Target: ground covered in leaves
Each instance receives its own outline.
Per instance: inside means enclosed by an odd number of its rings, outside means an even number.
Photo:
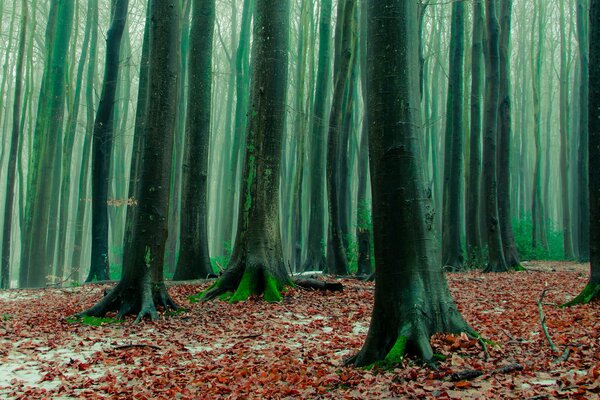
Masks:
[[[346,280],[344,293],[326,293],[291,290],[280,304],[268,304],[255,299],[237,305],[218,301],[208,303],[190,303],[187,298],[209,285],[172,285],[168,291],[187,311],[162,317],[159,321],[132,325],[133,318],[117,324],[109,320],[96,327],[67,321],[66,317],[94,304],[107,286],[93,285],[69,289],[15,290],[0,292],[0,398],[136,398],[140,399],[237,398],[439,398],[503,398],[537,399],[554,398],[598,398],[600,394],[600,303],[563,309],[556,306],[575,296],[585,285],[588,275],[587,265],[564,263],[530,263],[528,273],[486,274],[475,272],[448,275],[450,286],[460,310],[471,325],[490,341],[488,361],[479,343],[464,336],[437,335],[432,341],[435,351],[446,358],[433,370],[409,358],[396,368],[367,370],[343,367],[344,360],[359,349],[367,332],[373,297],[373,284]],[[538,301],[543,290],[547,289],[542,305],[549,334],[557,349],[552,351],[542,329]]]

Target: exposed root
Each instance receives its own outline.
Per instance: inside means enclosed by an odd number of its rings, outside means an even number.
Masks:
[[[589,282],[579,295],[572,300],[560,306],[563,307],[568,307],[581,304],[588,304],[593,301],[598,301],[600,298],[600,283],[595,283]]]

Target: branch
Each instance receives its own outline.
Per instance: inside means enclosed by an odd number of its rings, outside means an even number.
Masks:
[[[542,305],[543,299],[548,289],[544,289],[542,292],[540,297],[537,303],[538,304],[538,308],[540,319],[541,325],[545,336],[549,344],[552,351],[556,352],[557,350],[549,334],[546,324],[545,325],[546,318],[543,312]]]

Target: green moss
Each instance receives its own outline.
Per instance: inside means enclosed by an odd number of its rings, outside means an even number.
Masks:
[[[569,307],[575,305],[582,304],[586,304],[590,303],[593,299],[600,299],[600,284],[596,283],[588,283],[579,295],[572,300],[560,306],[563,307]]]
[[[405,353],[407,341],[407,336],[399,336],[396,341],[394,345],[385,358],[384,362],[388,364],[393,364],[393,365],[401,363]]]
[[[80,323],[84,325],[95,326],[100,326],[104,325],[122,323],[123,320],[115,318],[103,317],[85,316],[80,317],[71,317],[67,318],[67,323]]]
[[[268,274],[265,274],[264,279],[265,286],[264,293],[264,300],[268,302],[279,302],[283,300],[280,290],[280,285],[275,278]]]
[[[254,280],[254,274],[247,269],[246,269],[239,284],[237,289],[233,295],[229,300],[230,303],[233,303],[247,300],[250,296],[250,295],[255,293],[256,291]]]
[[[442,354],[436,353],[434,353],[433,358],[434,360],[439,361],[445,361],[448,357]]]
[[[205,290],[199,293],[189,296],[188,299],[191,303],[195,303],[199,302],[203,300],[207,292],[216,287],[219,285],[219,280],[215,282]]]
[[[223,301],[230,301],[234,293],[229,291],[224,293],[219,296],[219,299]]]
[[[512,267],[514,271],[518,272],[522,272],[526,271],[526,267],[525,269],[521,264],[518,264]]]

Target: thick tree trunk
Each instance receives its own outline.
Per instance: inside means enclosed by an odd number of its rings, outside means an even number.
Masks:
[[[442,262],[444,267],[451,270],[462,270],[464,259],[461,238],[461,211],[462,205],[461,201],[463,185],[463,124],[464,82],[464,3],[461,1],[452,3],[452,18],[447,105],[446,112],[446,125],[444,163],[443,213],[442,232]]]
[[[204,278],[212,272],[208,249],[207,226],[208,152],[209,147],[212,88],[212,51],[215,15],[215,0],[194,0],[193,5],[192,27],[190,33],[190,54],[188,68],[188,104],[185,148],[184,153],[184,167],[181,213],[186,216],[181,219],[180,250],[178,265],[174,276],[174,280],[182,280]]]
[[[225,293],[231,294],[230,301],[242,301],[254,294],[263,294],[266,301],[281,301],[281,290],[291,282],[284,265],[279,219],[279,185],[282,138],[285,118],[288,63],[289,33],[289,0],[281,0],[275,3],[268,0],[256,0],[252,61],[251,94],[248,114],[246,155],[244,165],[237,233],[232,256],[227,269],[221,278],[202,295],[206,301]]]
[[[483,42],[484,16],[483,1],[473,2],[473,17],[471,82],[470,125],[469,148],[469,168],[466,189],[466,243],[467,257],[475,263],[481,259],[482,242],[480,232],[480,217],[481,171],[482,95],[483,89]]]
[[[510,160],[512,132],[512,114],[510,75],[510,45],[512,0],[503,0],[500,12],[501,29],[499,51],[500,73],[499,96],[500,97],[498,127],[499,148],[498,153],[498,211],[504,256],[508,267],[521,269],[520,262],[512,227],[511,204]]]
[[[177,100],[179,56],[179,31],[178,27],[179,11],[179,0],[152,0],[149,5],[150,9],[149,28],[149,68],[148,72],[149,92],[155,94],[149,98],[140,165],[140,179],[138,189],[138,204],[132,223],[133,228],[127,236],[124,254],[123,276],[117,286],[97,304],[79,315],[99,316],[111,311],[117,311],[117,316],[121,317],[127,314],[137,314],[136,322],[147,316],[153,319],[158,318],[157,307],[172,308],[176,307],[166,291],[163,280],[163,262],[168,230],[168,208],[170,191],[171,159],[174,140],[174,130],[177,113]]]
[[[458,332],[471,330],[461,316],[451,297],[435,251],[431,197],[424,181],[424,162],[420,146],[418,45],[417,36],[417,3],[410,1],[386,0],[370,0],[368,8],[368,40],[369,44],[368,65],[368,95],[370,162],[372,179],[376,269],[375,303],[371,323],[365,344],[359,353],[348,361],[362,367],[384,359],[392,363],[398,363],[405,352],[416,354],[426,360],[434,358],[429,339],[436,332]]]
[[[108,220],[108,192],[111,160],[112,154],[113,130],[115,125],[114,116],[114,107],[119,74],[121,41],[128,12],[128,0],[116,0],[110,28],[107,33],[106,45],[106,54],[103,85],[95,122],[93,137],[92,164],[92,251],[90,269],[86,282],[109,279],[109,264],[108,237],[109,233]]]
[[[16,170],[17,152],[19,148],[19,141],[22,140],[21,124],[22,98],[25,47],[27,38],[27,28],[29,16],[28,11],[28,0],[22,0],[21,5],[21,28],[19,36],[19,41],[16,66],[15,89],[13,102],[12,131],[10,143],[9,157],[7,169],[7,183],[6,198],[4,210],[4,222],[2,238],[2,246],[0,249],[0,288],[7,289],[10,285],[9,276],[11,252],[12,252],[12,236],[14,200],[16,196]]]
[[[497,136],[499,93],[499,32],[500,28],[497,16],[497,0],[486,0],[487,48],[485,53],[486,69],[486,85],[483,156],[484,164],[483,168],[485,216],[488,242],[488,263],[485,269],[486,272],[503,272],[508,271],[504,256],[499,221],[497,195],[496,140]]]
[[[600,0],[591,0],[589,16],[590,31],[589,40],[589,108],[588,119],[589,145],[588,149],[590,167],[589,172],[589,193],[590,210],[589,228],[590,246],[589,250],[591,275],[588,283],[581,293],[566,305],[581,304],[600,299]]]
[[[326,107],[331,73],[331,26],[332,0],[323,0],[321,4],[319,30],[318,69],[317,73],[315,97],[311,126],[310,149],[310,165],[311,169],[310,190],[310,212],[307,245],[307,255],[302,270],[324,270],[326,266],[326,261],[324,253],[325,201],[324,187],[325,183],[324,165],[325,153],[325,146],[327,139]]]

